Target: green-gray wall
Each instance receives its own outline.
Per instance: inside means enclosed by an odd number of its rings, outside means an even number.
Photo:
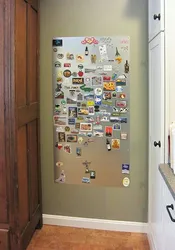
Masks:
[[[147,37],[147,0],[62,0],[41,0],[41,24],[40,76],[41,128],[41,162],[42,170],[43,214],[49,214],[92,218],[113,219],[117,220],[147,222],[148,190],[148,90],[148,71],[147,56],[148,52]],[[52,37],[61,36],[109,36],[124,35],[130,36],[131,40],[130,70],[131,74],[130,96],[131,100],[130,105],[131,122],[130,131],[131,145],[130,143],[131,182],[130,187],[125,188],[94,187],[83,185],[62,185],[54,183],[53,142],[52,111]]]

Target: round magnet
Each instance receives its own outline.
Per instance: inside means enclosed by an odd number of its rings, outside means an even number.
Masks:
[[[124,187],[128,187],[130,183],[130,179],[127,177],[126,176],[123,180],[123,185]]]
[[[72,75],[73,77],[77,77],[77,72],[73,72]]]
[[[84,73],[81,71],[79,71],[78,74],[78,76],[82,77]]]
[[[83,69],[84,66],[81,64],[79,64],[78,67],[79,69]]]
[[[61,67],[61,63],[58,61],[55,62],[55,67],[59,67],[60,68]]]
[[[70,127],[68,126],[65,127],[65,132],[69,132],[70,131]]]
[[[103,95],[102,94],[102,89],[100,88],[96,88],[94,91],[97,96]]]
[[[70,77],[71,75],[71,71],[69,70],[65,70],[63,73],[64,76],[66,77]]]
[[[56,52],[57,52],[57,48],[53,48],[53,51]]]
[[[63,166],[63,162],[58,162],[57,161],[56,166],[59,167]]]
[[[61,100],[61,104],[64,105],[66,104],[66,102],[63,98],[63,100]]]
[[[62,59],[64,56],[64,54],[61,54],[61,53],[57,55],[58,60],[59,59]]]

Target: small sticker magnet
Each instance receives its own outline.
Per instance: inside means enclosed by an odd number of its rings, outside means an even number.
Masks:
[[[63,59],[64,58],[64,54],[60,53],[58,54],[57,55],[58,60],[59,59]]]
[[[60,68],[61,66],[61,62],[57,61],[55,63],[55,67],[56,67]]]
[[[77,147],[76,150],[76,155],[77,157],[81,157],[82,155],[82,149],[79,147]]]
[[[93,76],[92,79],[92,86],[102,86],[102,83],[103,81],[101,76]]]
[[[124,132],[121,132],[120,138],[122,139],[120,140],[127,140],[128,134]]]
[[[123,87],[121,86],[117,86],[116,88],[116,92],[123,92]]]
[[[71,63],[64,63],[64,67],[71,67]]]
[[[90,170],[90,179],[95,179],[96,177],[96,172],[92,170]]]
[[[125,174],[129,174],[130,172],[130,165],[128,164],[122,164],[122,173]]]
[[[80,131],[86,131],[84,132],[88,131],[92,131],[92,123],[80,123]]]
[[[71,75],[72,74],[70,70],[65,70],[63,73],[64,77],[69,78]]]
[[[102,95],[102,89],[100,88],[95,88],[94,92],[96,96],[98,96]]]
[[[78,74],[79,77],[82,77],[84,75],[83,71],[79,71]]]
[[[65,126],[65,132],[69,132],[70,131],[70,127],[69,126]]]
[[[113,131],[113,130],[112,126],[106,126],[105,129],[105,136],[108,137],[112,137]]]
[[[111,81],[107,82],[103,82],[103,90],[106,91],[115,91],[116,86],[115,88],[115,82]]]
[[[66,176],[65,175],[64,170],[62,170],[58,179],[55,180],[55,182],[64,183],[65,181]]]
[[[68,135],[67,136],[67,142],[75,142],[73,143],[77,142],[77,135],[70,134]]]
[[[63,166],[63,162],[60,162],[60,161],[56,163],[56,166],[59,167]]]
[[[81,144],[82,144],[83,140],[83,137],[78,137],[78,143]]]
[[[94,106],[89,106],[88,109],[89,115],[94,115]]]
[[[125,108],[127,106],[127,102],[125,101],[116,101],[115,104],[116,107]]]
[[[76,61],[79,62],[84,62],[84,56],[82,55],[78,55],[80,54],[76,55]]]
[[[76,118],[77,116],[77,107],[68,107],[68,116],[71,118]]]
[[[95,54],[92,54],[91,57],[91,63],[94,64],[96,63],[97,57]]]
[[[64,127],[60,126],[57,126],[56,128],[56,132],[64,132]]]
[[[94,100],[88,100],[87,102],[87,106],[94,106]]]
[[[58,141],[61,142],[65,142],[65,133],[63,132],[58,132]]]
[[[52,42],[52,46],[57,47],[62,47],[63,45],[63,40],[61,39],[53,39]]]
[[[74,60],[74,55],[68,52],[66,55],[67,60]]]
[[[120,139],[112,139],[111,141],[111,145],[113,149],[120,149]]]
[[[83,177],[82,179],[82,183],[90,183],[90,178],[86,177]]]
[[[71,154],[69,153],[73,153],[71,151],[71,146],[67,144],[66,145],[65,144],[63,148],[64,152]]]
[[[106,71],[112,71],[112,65],[104,65],[103,70]]]
[[[98,40],[97,40],[93,37],[85,37],[84,40],[81,41],[82,44],[98,44],[99,43]]]
[[[120,95],[119,93],[119,98],[121,99],[125,99],[126,98],[126,94],[125,93],[121,93]]]
[[[63,146],[63,145],[58,143],[57,146],[58,149],[61,150]]]
[[[121,124],[120,123],[117,123],[113,124],[113,130],[121,130]]]
[[[71,125],[75,125],[75,118],[68,118],[68,124]]]
[[[124,187],[128,187],[130,184],[130,179],[127,177],[126,176],[123,180],[123,185]]]

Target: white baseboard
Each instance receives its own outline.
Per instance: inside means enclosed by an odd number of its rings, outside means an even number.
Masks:
[[[157,250],[157,248],[156,248],[152,234],[152,230],[149,224],[148,224],[147,228],[148,228],[147,236],[150,248],[150,250]]]
[[[82,228],[95,229],[106,230],[115,231],[132,232],[147,233],[147,223],[134,222],[122,221],[109,220],[101,219],[97,219],[85,218],[75,217],[63,216],[55,215],[43,214],[43,222],[44,224],[61,226],[65,226]]]

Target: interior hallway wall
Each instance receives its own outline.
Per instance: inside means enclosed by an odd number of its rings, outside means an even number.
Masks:
[[[112,219],[119,220],[147,222],[148,184],[148,84],[148,54],[147,35],[148,26],[147,14],[148,5],[147,0],[87,0],[41,0],[41,29],[40,44],[41,48],[40,53],[40,88],[41,132],[41,154],[42,176],[43,206],[43,213],[48,214],[93,218]],[[52,38],[59,36],[114,36],[116,35],[125,35],[130,36],[131,40],[130,69],[131,80],[130,93],[130,121],[130,162],[131,166],[130,173],[131,185],[127,188],[92,187],[85,185],[78,186],[54,183],[53,141],[52,112]]]

